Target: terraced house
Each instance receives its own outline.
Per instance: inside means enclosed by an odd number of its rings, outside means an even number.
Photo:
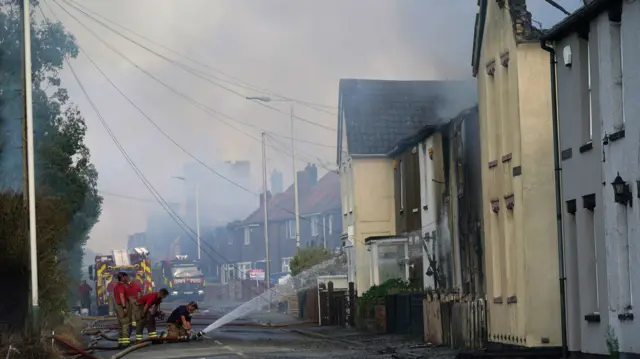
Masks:
[[[358,293],[365,293],[373,284],[381,284],[385,279],[394,278],[416,279],[428,283],[422,274],[424,266],[415,257],[419,257],[421,243],[428,229],[422,224],[423,204],[421,200],[420,168],[417,149],[412,155],[412,147],[396,148],[400,142],[427,128],[435,128],[476,102],[474,84],[454,81],[397,81],[342,79],[339,88],[338,141],[337,163],[340,169],[340,184],[342,200],[342,240],[349,267],[348,280],[355,283]],[[383,251],[395,251],[391,258],[385,257]],[[389,271],[381,273],[382,268],[388,264]],[[433,185],[433,195],[439,193]]]
[[[640,168],[638,156],[640,124],[639,115],[640,74],[638,70],[640,51],[638,36],[640,32],[640,1],[593,0],[552,28],[544,37],[550,58],[557,63],[550,69],[558,74],[551,88],[557,88],[557,113],[560,146],[557,150],[562,166],[562,199],[560,211],[563,219],[566,254],[568,347],[570,351],[584,356],[601,355],[619,355],[623,357],[637,357],[640,353],[639,337],[640,327],[634,316],[635,302],[640,295],[637,274],[640,270],[640,247],[637,240],[640,223],[638,212],[640,192]]]
[[[481,144],[484,239],[489,320],[488,339],[492,343],[530,347],[560,347],[562,343],[558,262],[557,224],[555,206],[553,135],[551,108],[549,55],[539,46],[541,31],[534,27],[525,0],[480,0],[474,37],[473,54],[473,75],[477,78]]]

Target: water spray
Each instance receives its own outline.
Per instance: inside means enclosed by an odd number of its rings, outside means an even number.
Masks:
[[[317,278],[320,272],[333,265],[340,264],[340,258],[335,257],[326,261],[304,271],[295,277],[291,277],[286,283],[276,285],[275,288],[269,288],[263,293],[244,303],[212,323],[204,329],[195,334],[189,338],[193,340],[201,338],[212,331],[221,327],[229,323],[238,318],[244,317],[257,310],[264,305],[263,300],[269,305],[287,295],[282,293],[284,292],[288,294],[295,293],[295,291],[288,292],[286,289],[292,289],[295,278],[297,290],[314,287],[316,284],[311,279]]]

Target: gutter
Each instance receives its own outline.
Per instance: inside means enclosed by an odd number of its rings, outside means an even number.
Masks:
[[[568,349],[567,342],[567,322],[566,299],[566,276],[564,258],[564,244],[563,235],[562,212],[561,175],[562,168],[559,159],[560,155],[559,144],[558,116],[557,103],[556,54],[554,48],[547,45],[545,41],[541,40],[540,45],[543,50],[549,52],[550,61],[551,96],[553,135],[555,186],[556,208],[557,223],[558,261],[559,272],[561,323],[562,358],[567,359],[567,353]]]

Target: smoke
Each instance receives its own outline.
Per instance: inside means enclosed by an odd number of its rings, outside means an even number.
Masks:
[[[339,78],[371,78],[397,80],[468,80],[471,76],[471,51],[476,2],[467,0],[434,1],[414,0],[392,1],[383,0],[271,1],[230,0],[226,1],[190,0],[186,2],[167,0],[141,0],[108,2],[81,2],[84,6],[145,36],[209,65],[279,94],[324,105],[327,112],[336,114]],[[222,116],[211,116],[162,87],[105,47],[59,8],[53,7],[65,27],[75,35],[81,47],[96,60],[106,74],[177,142],[214,169],[229,160],[246,160],[251,162],[250,178],[245,183],[254,193],[260,193],[261,157],[260,130],[238,124]],[[186,211],[189,189],[171,176],[183,176],[184,165],[195,161],[161,135],[109,85],[81,54],[74,65],[87,90],[122,144],[153,185],[167,200],[182,203],[185,217],[192,226],[193,218]],[[111,142],[72,78],[63,70],[63,87],[67,87],[71,98],[84,111],[89,129],[86,141],[99,172],[99,189],[144,200],[140,201],[105,195],[101,220],[92,231],[89,247],[99,252],[125,245],[128,234],[147,230],[147,218],[152,211],[161,210]],[[267,109],[200,79],[132,44],[70,9],[82,21],[139,65],[184,94],[223,113],[266,130],[289,137],[289,104],[275,102],[268,104],[285,113]],[[298,142],[298,170],[308,161],[332,164],[335,157],[336,133],[297,120],[295,137],[329,146]],[[203,198],[202,214],[211,225],[257,208],[258,198],[237,196],[220,184],[207,187],[212,199]],[[267,172],[277,169],[283,173],[285,188],[292,182],[290,155],[286,153],[290,140],[268,138]],[[337,117],[296,103],[296,115],[335,129]],[[246,88],[231,86],[245,96],[263,95]],[[197,66],[186,59],[149,45],[176,60]],[[223,209],[235,207],[233,214]],[[248,179],[234,177],[234,182]],[[457,99],[465,103],[466,95]],[[211,73],[210,69],[197,67]]]

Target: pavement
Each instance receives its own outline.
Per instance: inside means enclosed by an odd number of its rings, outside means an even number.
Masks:
[[[126,355],[126,359],[139,359],[143,358],[166,359],[182,358],[193,359],[234,358],[259,358],[282,359],[307,358],[333,358],[340,359],[363,358],[436,358],[449,359],[455,356],[455,351],[429,347],[419,340],[413,340],[399,336],[364,334],[352,329],[332,327],[321,327],[314,323],[306,323],[287,314],[274,312],[258,311],[250,314],[245,318],[234,320],[231,325],[222,327],[195,341],[148,346]],[[215,317],[220,317],[229,312],[232,307],[224,308],[201,308],[199,313],[193,315],[194,331],[202,330],[207,323],[215,321]],[[95,351],[94,355],[104,358],[110,358],[117,351]],[[116,343],[110,342],[111,347]]]

